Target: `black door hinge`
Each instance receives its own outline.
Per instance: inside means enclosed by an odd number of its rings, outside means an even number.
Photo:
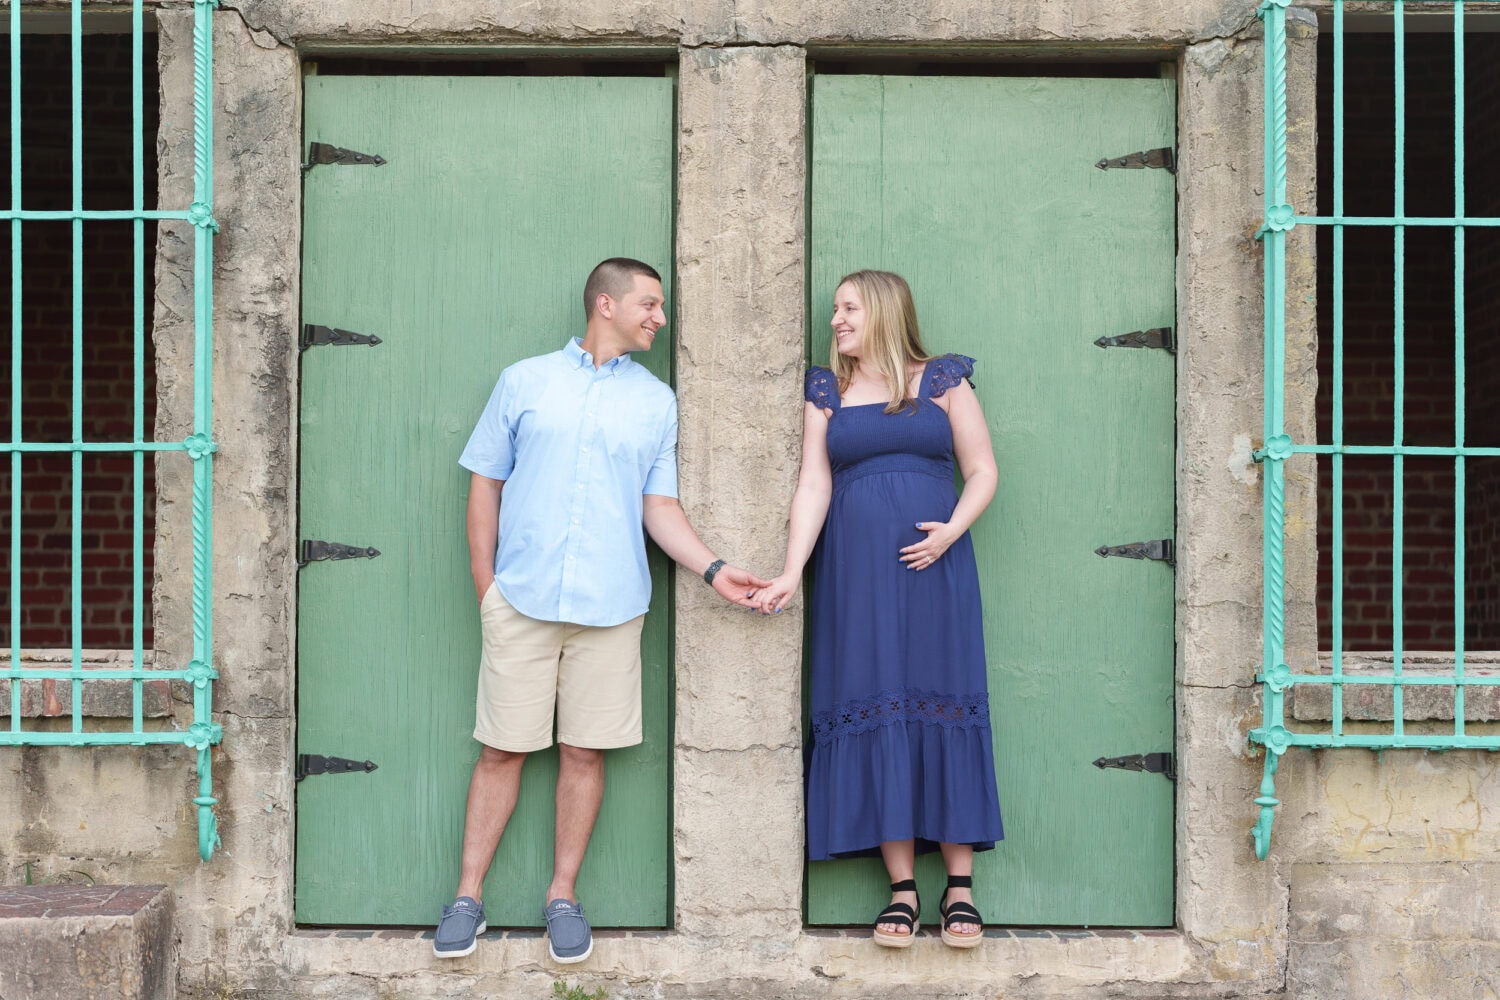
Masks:
[[[1100,546],[1093,551],[1101,557],[1117,557],[1144,560],[1163,561],[1170,565],[1175,565],[1174,545],[1172,539],[1160,539],[1114,546]]]
[[[315,561],[334,561],[359,558],[375,558],[381,554],[377,548],[356,546],[319,540],[304,540],[301,545],[301,558],[298,563],[299,567]]]
[[[1172,174],[1176,173],[1175,153],[1170,146],[1127,154],[1119,157],[1101,159],[1094,165],[1099,169],[1141,169],[1145,168],[1164,169]]]
[[[1175,353],[1175,343],[1173,337],[1173,329],[1169,327],[1161,327],[1135,331],[1120,335],[1098,338],[1092,343],[1101,348],[1115,347],[1134,348],[1163,349],[1170,353]]]
[[[1163,752],[1144,753],[1114,757],[1101,757],[1093,761],[1094,766],[1101,769],[1111,768],[1162,774],[1172,781],[1176,780],[1175,760],[1173,753]]]
[[[304,324],[299,349],[304,351],[312,346],[323,346],[327,345],[338,346],[365,345],[374,346],[382,342],[378,336],[361,334],[346,330],[322,325]]]
[[[382,166],[388,161],[376,154],[368,154],[322,142],[312,142],[309,147],[308,160],[301,165],[304,175],[316,165],[365,165]]]
[[[378,765],[371,761],[355,761],[349,759],[312,754],[303,754],[297,756],[296,778],[297,782],[310,775],[362,772],[367,773],[377,769]]]

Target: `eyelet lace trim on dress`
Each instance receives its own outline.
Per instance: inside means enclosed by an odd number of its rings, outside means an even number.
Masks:
[[[838,405],[838,395],[835,377],[830,369],[815,367],[807,371],[805,379],[805,399],[823,409],[836,409]]]
[[[975,361],[972,357],[956,354],[948,354],[932,359],[927,370],[927,379],[926,396],[931,399],[940,396],[963,380],[972,377]]]
[[[871,731],[884,726],[913,722],[936,725],[949,729],[970,729],[989,725],[990,718],[987,693],[953,695],[909,689],[899,689],[879,693],[875,696],[846,702],[827,712],[814,713],[811,721],[814,740],[825,740]]]

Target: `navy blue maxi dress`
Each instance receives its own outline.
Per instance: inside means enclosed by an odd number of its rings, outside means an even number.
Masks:
[[[915,840],[919,854],[947,841],[987,850],[1003,837],[993,760],[978,577],[972,541],[967,531],[927,570],[907,570],[898,550],[924,538],[916,522],[949,520],[956,504],[952,434],[947,413],[932,400],[971,374],[974,359],[949,354],[928,362],[914,411],[885,414],[885,403],[841,407],[835,375],[827,368],[812,368],[806,376],[805,399],[832,412],[826,434],[834,487],[826,521],[814,552],[811,603],[811,741],[807,778],[808,851],[812,860],[877,854],[882,841]]]

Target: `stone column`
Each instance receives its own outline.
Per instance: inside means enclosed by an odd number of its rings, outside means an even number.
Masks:
[[[1178,926],[1244,972],[1269,962],[1280,915],[1267,907],[1271,867],[1255,863],[1250,836],[1260,765],[1244,735],[1260,718],[1252,680],[1260,662],[1261,478],[1249,455],[1262,436],[1262,330],[1260,245],[1252,237],[1260,218],[1262,44],[1258,25],[1249,37],[1210,40],[1187,48],[1182,64],[1179,146],[1179,287],[1178,674],[1178,817]]]
[[[1178,648],[1178,923],[1182,930],[1209,950],[1226,979],[1263,977],[1286,947],[1285,887],[1275,861],[1257,862],[1250,837],[1263,761],[1245,737],[1261,720],[1260,691],[1253,679],[1261,665],[1262,469],[1249,458],[1263,436],[1262,248],[1253,236],[1261,220],[1263,42],[1258,24],[1236,37],[1215,38],[1188,46],[1182,64],[1179,142],[1179,319]],[[1309,440],[1316,387],[1315,266],[1311,233],[1299,230],[1288,240],[1287,423],[1297,441]],[[1315,645],[1316,477],[1308,460],[1287,469],[1287,648],[1310,653]],[[1289,19],[1289,142],[1291,162],[1288,196],[1300,212],[1313,207],[1316,29],[1301,15]],[[1278,785],[1297,764],[1295,750],[1283,758]]]
[[[220,446],[214,461],[213,665],[221,672],[214,693],[214,720],[224,726],[224,743],[213,752],[213,780],[222,846],[209,864],[198,862],[196,815],[187,804],[196,782],[193,753],[179,749],[163,782],[161,812],[180,817],[171,849],[176,865],[156,873],[181,893],[182,964],[187,981],[227,952],[248,965],[272,963],[291,918],[292,680],[291,628],[295,583],[293,524],[300,209],[298,60],[294,50],[248,28],[235,12],[214,16],[214,214],[222,229],[214,242],[213,436]],[[158,438],[182,438],[193,417],[193,236],[188,225],[167,222],[158,239],[155,344],[158,357]],[[158,664],[180,666],[192,656],[190,467],[176,455],[158,462],[155,629]],[[191,201],[193,177],[193,13],[188,10],[158,13],[162,105],[159,181],[162,207],[183,208]]]
[[[805,57],[799,46],[684,48],[681,53],[677,252],[677,382],[680,404],[679,456],[682,500],[692,522],[718,555],[767,576],[779,572],[800,450],[801,375],[804,358]],[[801,778],[801,613],[796,609],[769,619],[724,603],[695,576],[679,571],[676,594],[676,680],[675,814],[676,926],[689,937],[788,948],[800,929],[803,861]]]

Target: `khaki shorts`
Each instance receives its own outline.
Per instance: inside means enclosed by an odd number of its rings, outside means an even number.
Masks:
[[[478,680],[475,739],[495,749],[527,753],[552,745],[555,707],[557,742],[581,748],[606,749],[635,745],[642,741],[640,640],[644,615],[612,627],[594,627],[532,619],[513,609],[493,583],[481,601],[482,651]]]

